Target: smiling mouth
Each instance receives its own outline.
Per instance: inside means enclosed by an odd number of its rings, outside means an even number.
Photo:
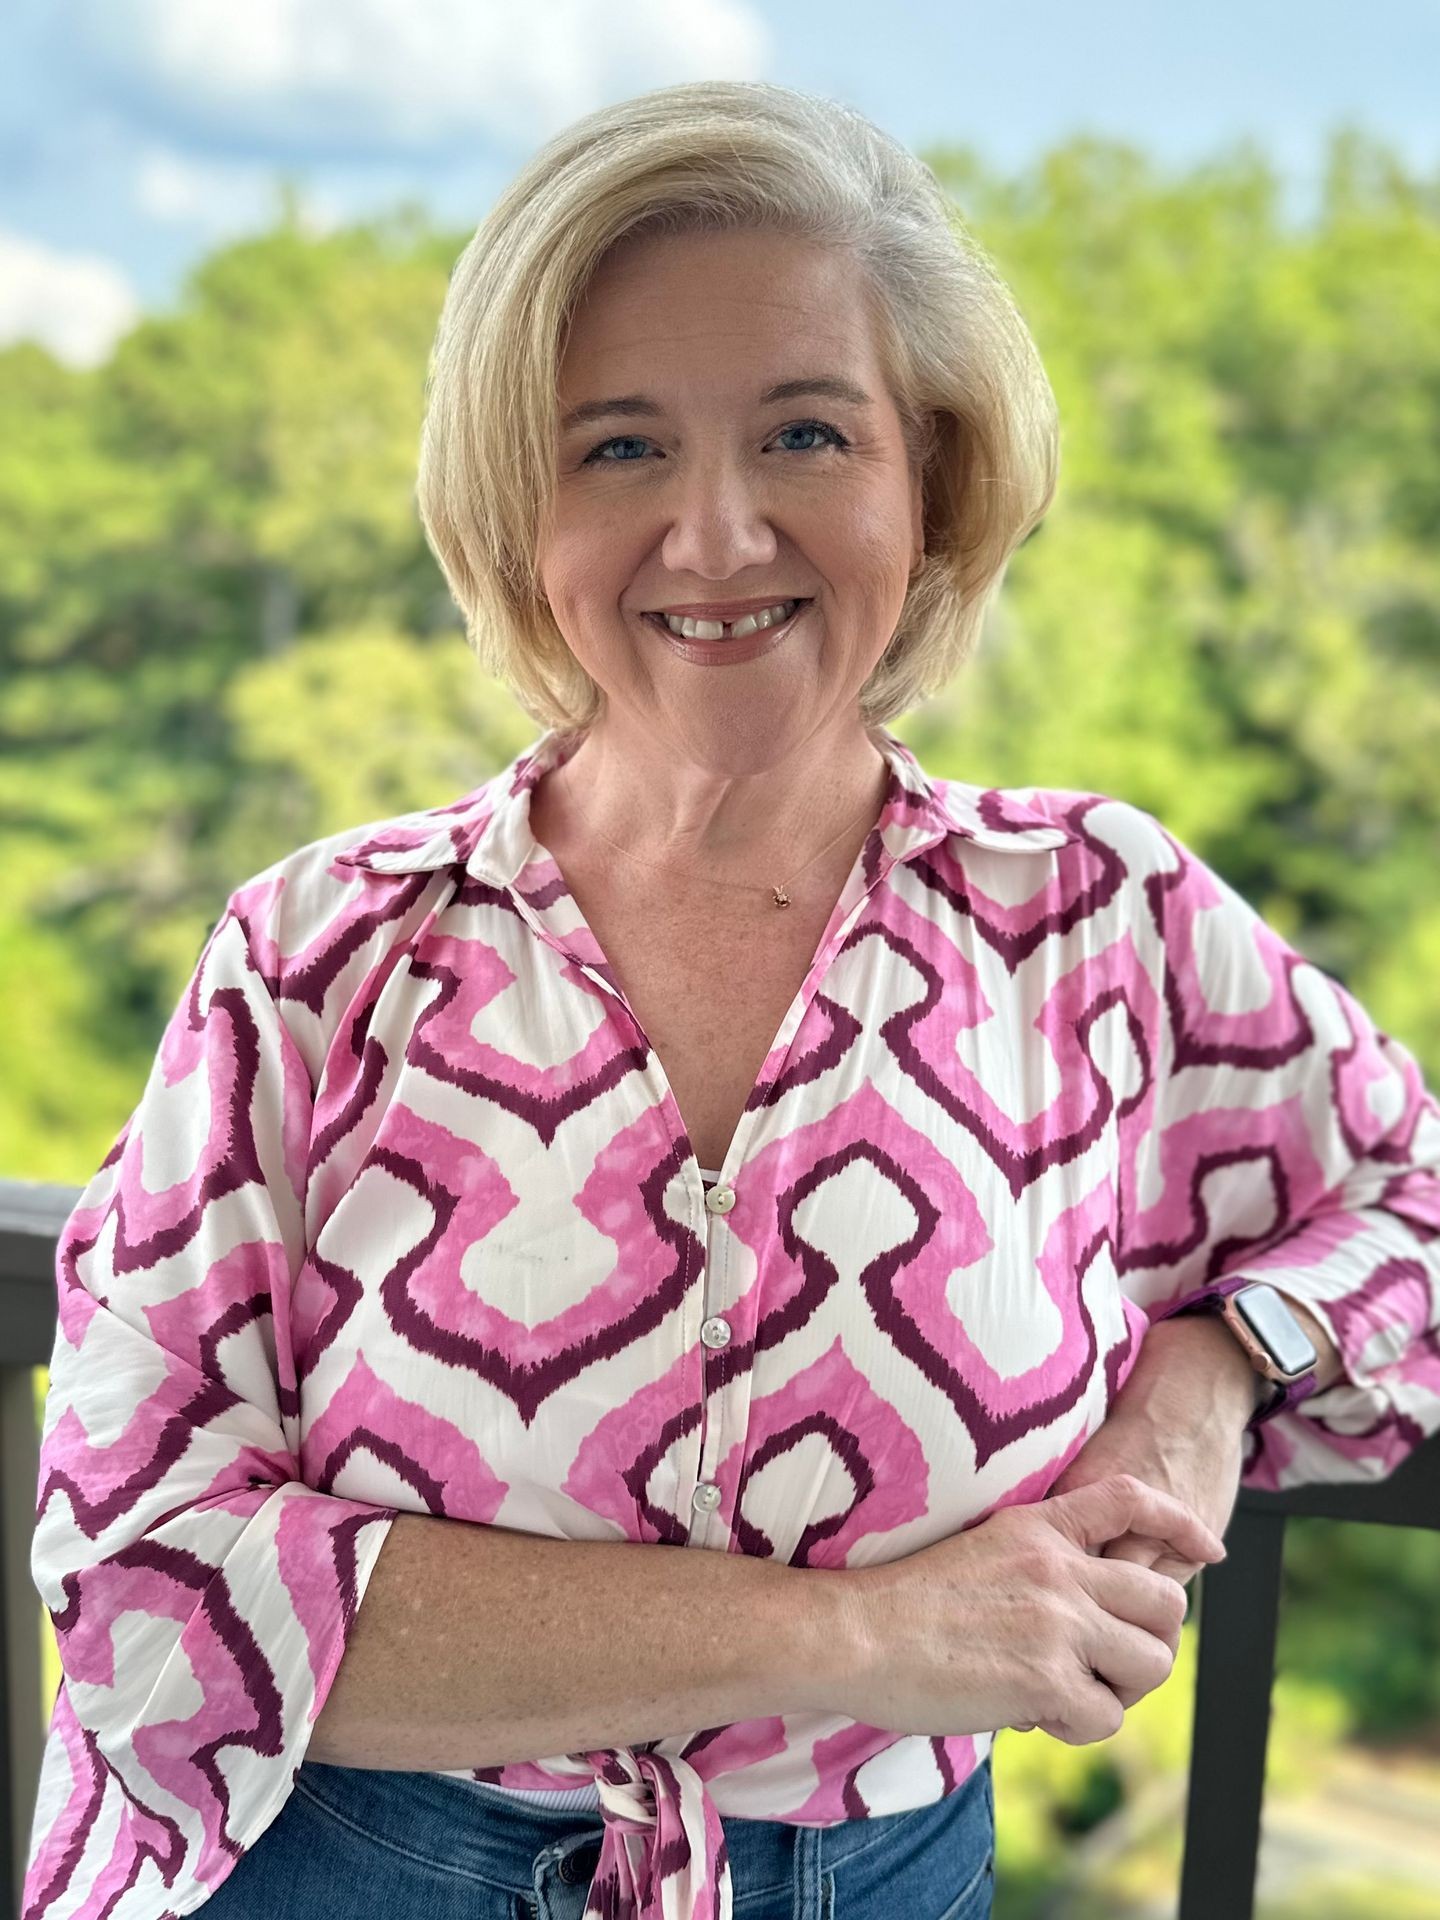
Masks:
[[[790,624],[797,614],[810,604],[809,598],[797,598],[774,604],[784,611],[768,619],[761,619],[756,615],[737,616],[735,621],[686,617],[682,623],[679,616],[667,616],[660,612],[647,612],[641,617],[656,625],[670,637],[679,640],[698,640],[712,645],[733,640],[746,640]],[[687,632],[682,627],[701,630]]]

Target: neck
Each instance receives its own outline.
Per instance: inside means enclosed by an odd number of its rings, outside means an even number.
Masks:
[[[660,870],[771,882],[783,880],[853,819],[855,845],[878,816],[889,777],[884,757],[857,717],[843,733],[816,733],[775,763],[735,770],[697,763],[649,733],[627,733],[601,716],[563,766],[543,778],[532,797],[532,826],[543,843],[549,833],[582,844],[598,835]],[[834,850],[839,854],[852,837],[846,835]]]

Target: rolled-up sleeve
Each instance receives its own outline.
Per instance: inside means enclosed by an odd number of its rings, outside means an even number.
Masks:
[[[301,1480],[296,1368],[288,1306],[304,1253],[304,1192],[313,1105],[308,1072],[251,952],[244,916],[231,896],[166,1027],[139,1103],[63,1227],[56,1254],[58,1313],[42,1439],[31,1575],[54,1625],[62,1672],[45,1757],[24,1893],[25,1920],[105,1913],[126,1920],[192,1910],[219,1884],[286,1801],[395,1510],[318,1492]]]
[[[1132,810],[1150,829],[1135,917],[1140,996],[1130,1012],[1138,1069],[1121,1121],[1119,1261],[1124,1284],[1153,1322],[1169,1316],[1217,1279],[1243,1274],[1307,1308],[1332,1337],[1343,1367],[1332,1384],[1253,1429],[1248,1436],[1242,1484],[1269,1488],[1384,1479],[1440,1426],[1440,1105],[1405,1046],[1380,1030],[1350,992],[1277,933],[1225,880],[1147,814]]]

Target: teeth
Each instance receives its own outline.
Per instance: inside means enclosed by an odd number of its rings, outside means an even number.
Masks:
[[[783,623],[801,603],[793,599],[741,617],[731,625],[721,621],[672,616],[664,613],[659,615],[671,632],[681,637],[717,640],[726,637],[737,638]]]

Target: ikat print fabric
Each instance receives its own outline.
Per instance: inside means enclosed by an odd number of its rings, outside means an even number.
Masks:
[[[1315,1311],[1344,1359],[1339,1381],[1246,1435],[1245,1486],[1385,1479],[1440,1423],[1440,1107],[1410,1053],[1148,812],[1100,792],[984,788],[933,777],[882,727],[890,785],[708,1195],[662,1067],[556,865],[528,828],[531,789],[579,740],[552,730],[462,799],[304,845],[231,893],[168,1023],[138,1104],[64,1225],[31,1569],[63,1659],[34,1819],[22,1920],[170,1920],[198,1909],[285,1805],[391,1524],[402,1511],[574,1540],[630,1541],[839,1569],[895,1560],[1046,1493],[1125,1384],[1148,1327],[1221,1274],[1263,1278]],[[922,1737],[815,1712],[678,1732],[658,1741],[457,1773],[508,1788],[597,1791],[606,1829],[588,1910],[615,1920],[696,1920],[732,1912],[721,1814],[821,1825],[910,1810],[954,1791],[986,1757],[995,1735]]]

